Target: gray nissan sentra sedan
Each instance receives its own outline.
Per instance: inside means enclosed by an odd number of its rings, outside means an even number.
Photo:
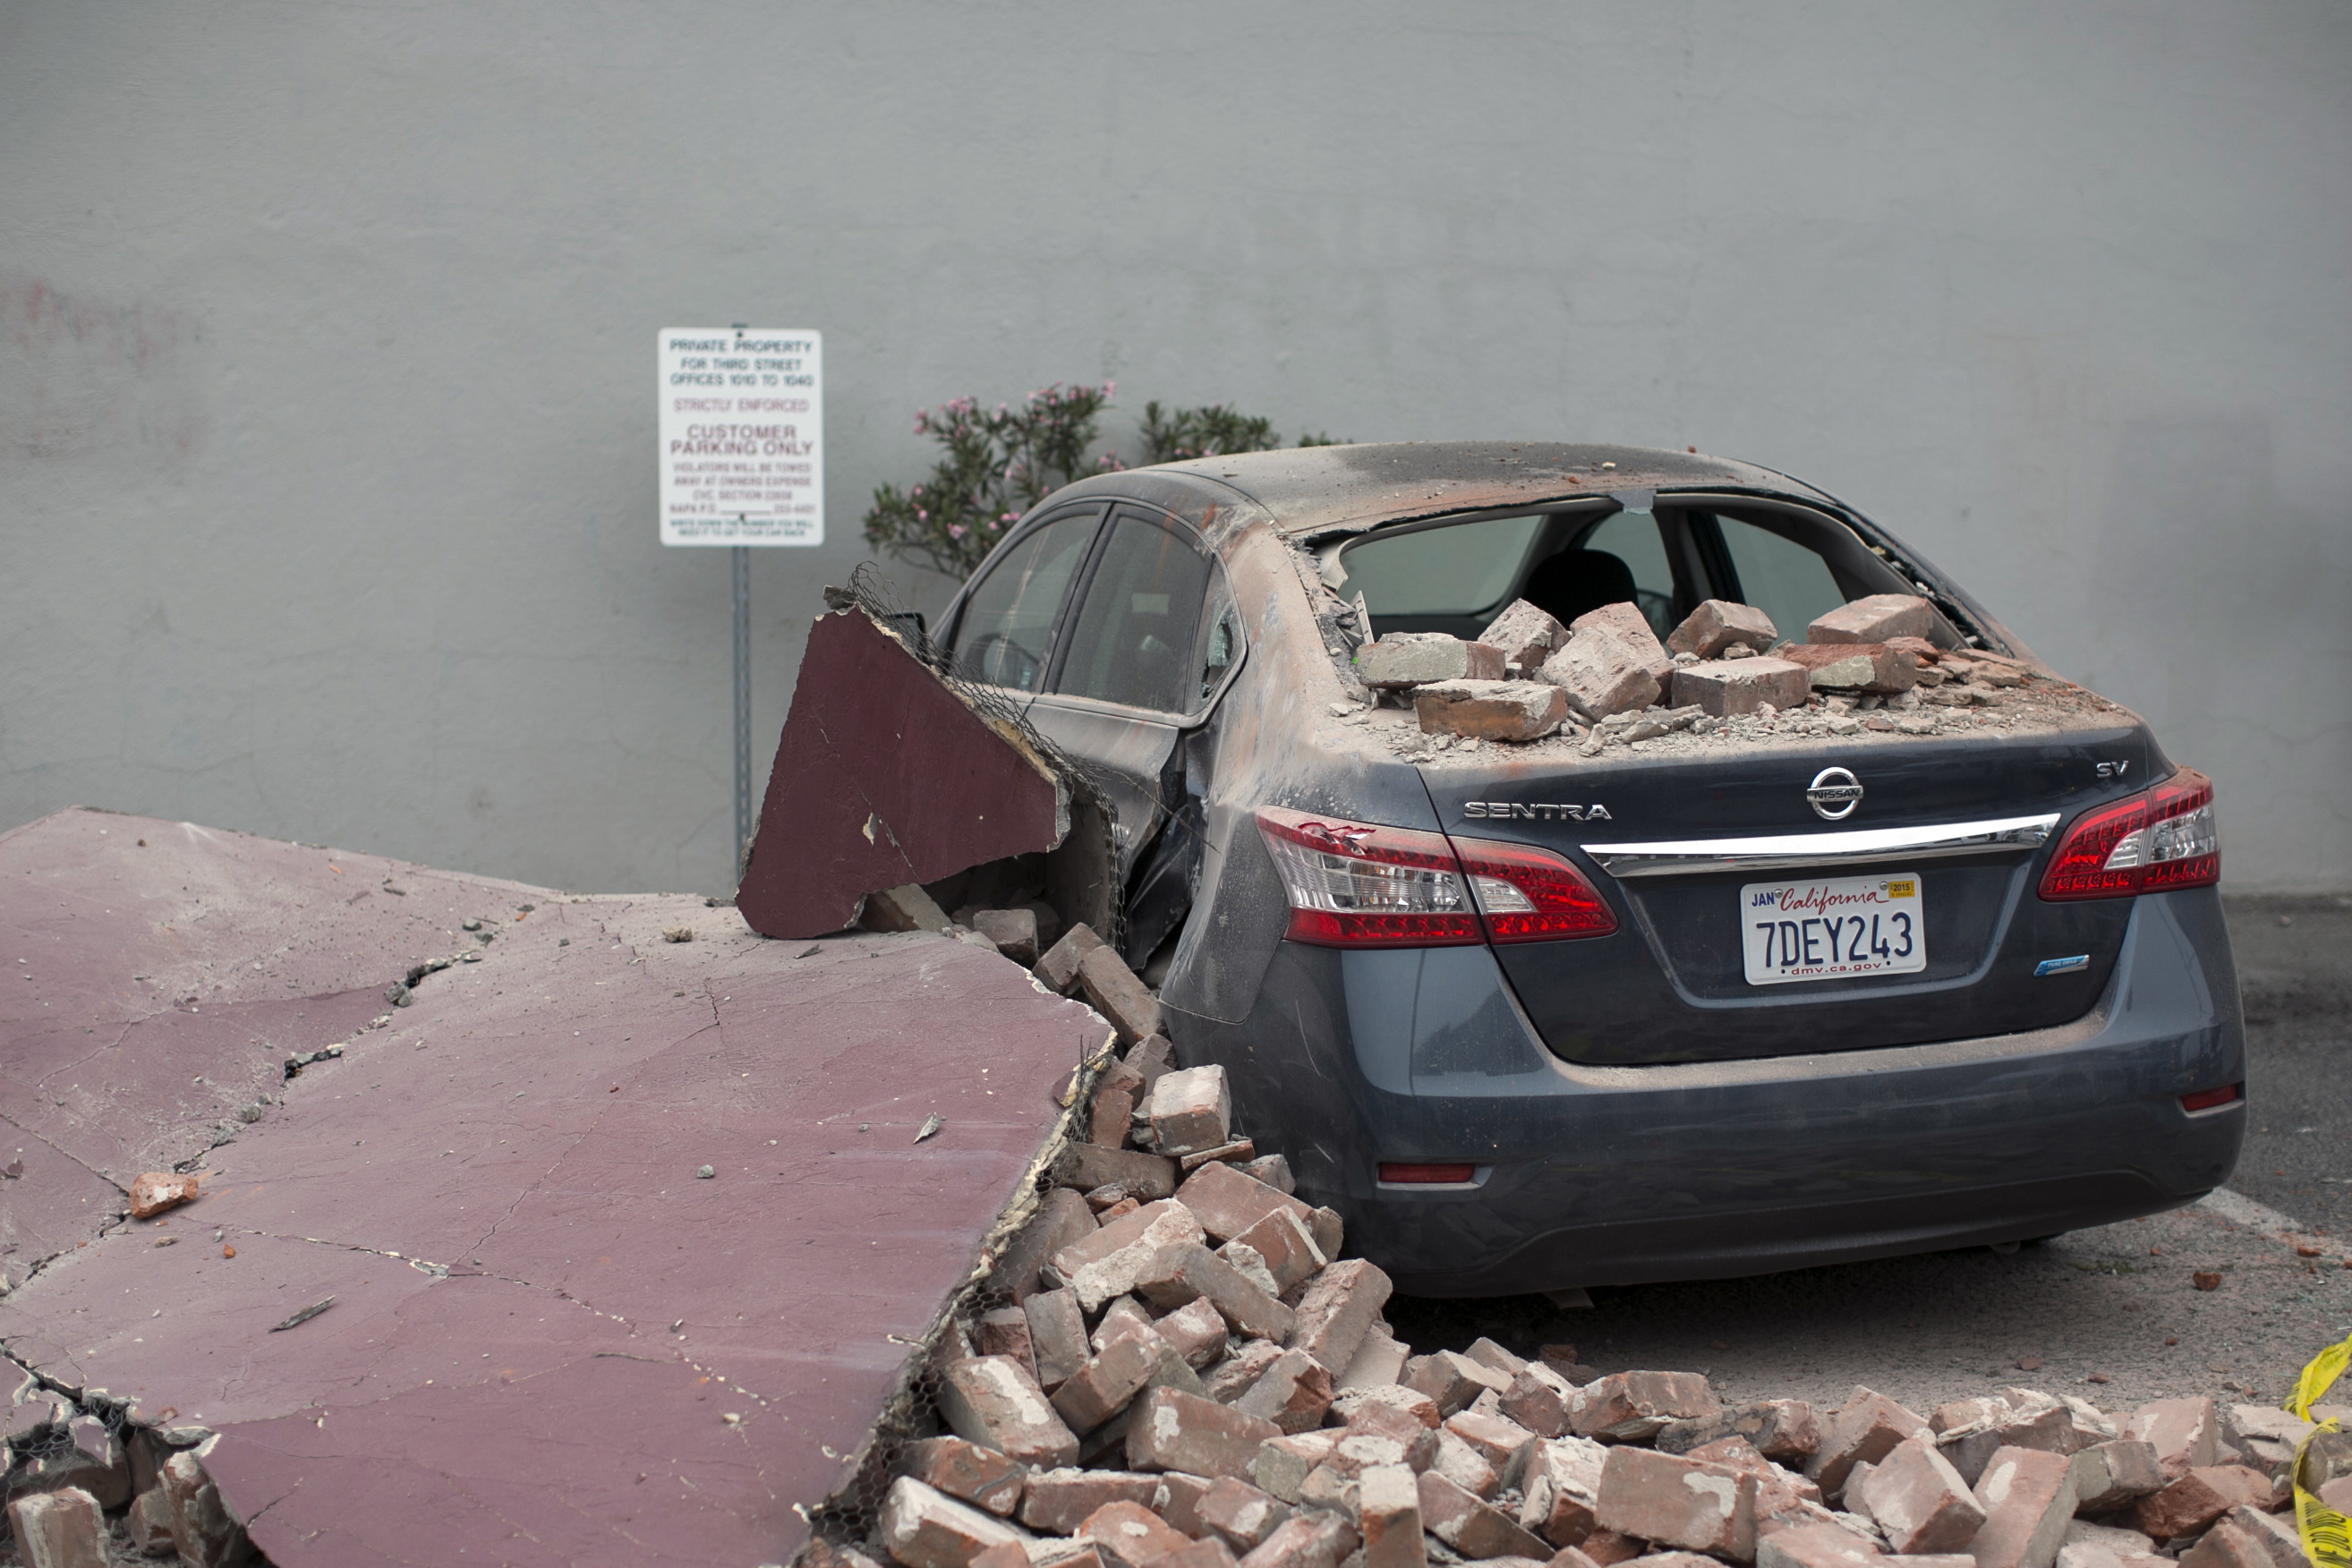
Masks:
[[[1159,984],[1181,1060],[1226,1066],[1244,1127],[1405,1291],[1462,1296],[1746,1274],[1970,1245],[2012,1243],[2181,1205],[2225,1181],[2244,1132],[2242,1025],[2221,905],[2211,784],[2168,761],[2140,718],[2056,677],[1951,578],[1853,509],[1799,481],[1739,462],[1641,448],[1468,443],[1339,447],[1218,458],[1087,479],[1053,495],[1013,529],[939,623],[936,654],[1012,705],[1090,777],[1113,811],[1125,955]],[[1629,603],[1662,637],[1708,599],[1758,608],[1790,639],[1845,602],[1886,594],[1925,597],[1940,687],[1889,699],[1822,693],[1787,712],[1727,721],[1658,710],[1518,745],[1423,735],[1410,707],[1374,702],[1353,662],[1368,634],[1479,631],[1520,599],[1562,621]]]

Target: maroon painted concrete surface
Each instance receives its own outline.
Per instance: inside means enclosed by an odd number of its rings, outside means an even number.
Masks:
[[[581,897],[160,821],[74,809],[0,837],[0,1168],[24,1167],[0,1183],[0,1344],[48,1378],[134,1400],[144,1418],[218,1431],[206,1464],[260,1547],[281,1568],[389,1563],[746,1564],[785,1562],[806,1533],[798,1513],[837,1486],[914,1340],[961,1281],[1059,1112],[1051,1095],[1105,1029],[1083,1006],[1042,994],[1018,966],[973,947],[922,933],[777,943],[696,897]],[[151,1222],[119,1217],[132,1176],[202,1155],[203,1196]],[[388,1007],[382,990],[415,963],[467,951],[480,956],[422,979],[409,1006]],[[282,1080],[285,1057],[337,1041],[346,1053]],[[330,1295],[328,1310],[283,1333],[270,1325]]]
[[[1044,763],[992,728],[900,643],[857,609],[819,616],[811,629],[737,902],[747,922],[772,937],[808,937],[838,931],[855,921],[864,895],[912,882],[932,882],[983,862],[1056,847],[1067,826],[1066,795]]]

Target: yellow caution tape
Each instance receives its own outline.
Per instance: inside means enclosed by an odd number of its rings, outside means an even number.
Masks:
[[[2333,1418],[2323,1422],[2298,1447],[2292,1469],[2296,1520],[2305,1553],[2315,1568],[2352,1568],[2352,1525],[2346,1517],[2318,1501],[2305,1467],[2310,1443],[2319,1431],[2336,1431],[2339,1424]],[[2335,1383],[2352,1359],[2352,1336],[2342,1343],[2326,1348],[2306,1363],[2284,1407],[2299,1419],[2310,1420],[2309,1410]]]

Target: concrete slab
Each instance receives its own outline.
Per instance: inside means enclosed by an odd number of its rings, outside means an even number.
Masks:
[[[926,933],[770,942],[699,898],[584,898],[182,825],[69,810],[1,837],[0,1062],[0,1166],[25,1165],[0,1184],[0,1344],[48,1378],[135,1401],[141,1416],[220,1432],[206,1462],[229,1504],[279,1567],[424,1561],[739,1564],[787,1560],[806,1532],[799,1514],[837,1486],[909,1351],[961,1282],[1061,1111],[1052,1094],[1108,1031],[1083,1005],[1045,994],[1011,962]],[[199,1200],[149,1222],[120,1217],[131,1177],[190,1160],[205,1179]],[[467,954],[390,1007],[383,990],[420,963]],[[285,1058],[340,1041],[345,1052],[283,1081]],[[283,1333],[270,1326],[331,1295],[331,1309]]]

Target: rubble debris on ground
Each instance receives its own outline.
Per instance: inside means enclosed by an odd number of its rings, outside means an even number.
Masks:
[[[501,1560],[521,1541],[562,1562],[785,1563],[806,1536],[803,1515],[856,1466],[946,1302],[1033,1205],[1071,1064],[1109,1048],[1109,1027],[993,954],[924,933],[850,932],[812,944],[767,942],[701,896],[575,897],[180,824],[75,809],[0,834],[0,924],[21,963],[16,1010],[0,1020],[0,1114],[20,1130],[0,1154],[0,1504],[76,1559],[81,1491],[101,1514],[108,1563],[225,1560],[234,1523],[279,1568]],[[534,903],[475,963],[437,961],[467,917]],[[185,1202],[142,1219],[127,1212],[140,1176],[196,1183]],[[185,1451],[185,1487],[160,1496],[168,1460]],[[404,974],[410,1005],[387,1008],[383,986]]]
[[[1391,1282],[1370,1261],[1346,1257],[1340,1216],[1297,1198],[1281,1156],[1255,1156],[1220,1067],[1172,1068],[1166,1038],[1152,1034],[1081,1079],[1072,1146],[1046,1166],[1055,1184],[997,1258],[985,1288],[954,1307],[935,1351],[936,1424],[887,1459],[869,1509],[832,1511],[801,1560],[809,1568],[1424,1568],[1474,1562],[1507,1568],[2291,1568],[2301,1562],[2288,1475],[2312,1423],[2262,1406],[2161,1398],[2126,1414],[2022,1385],[1958,1399],[1923,1413],[1860,1385],[1832,1409],[1787,1398],[1725,1404],[1701,1373],[1635,1370],[1603,1375],[1561,1344],[1528,1360],[1491,1341],[1416,1355],[1384,1319]],[[1041,984],[1070,991],[1086,963],[1118,962],[1080,926],[1036,966]]]
[[[1941,647],[1930,637],[1944,623],[1927,598],[1876,594],[1814,619],[1803,642],[1787,642],[1761,609],[1714,599],[1702,604],[1662,642],[1632,604],[1605,605],[1565,626],[1527,600],[1515,601],[1474,640],[1436,633],[1396,633],[1353,649],[1351,671],[1372,700],[1332,703],[1329,720],[1417,763],[1468,758],[1496,743],[1527,759],[1555,763],[1627,749],[1686,753],[1777,738],[1937,735],[2061,727],[2086,719],[2114,722],[2124,711],[2088,690],[2007,656],[1969,646]]]

